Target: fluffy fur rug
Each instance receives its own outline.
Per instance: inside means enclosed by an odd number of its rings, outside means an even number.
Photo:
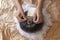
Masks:
[[[47,12],[45,8],[43,8],[43,11],[42,11],[44,19],[44,24],[42,30],[38,31],[40,32],[32,33],[28,33],[22,30],[20,27],[18,20],[15,18],[15,20],[17,24],[16,23],[17,26],[16,27],[19,32],[21,35],[26,37],[30,40],[43,40],[46,34],[46,33],[51,25],[52,25],[51,18],[50,14]],[[32,4],[27,4],[29,5],[26,5],[23,7],[24,11],[27,11],[28,9],[31,5]]]

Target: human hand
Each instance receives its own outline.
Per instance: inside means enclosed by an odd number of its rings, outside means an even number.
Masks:
[[[26,21],[26,15],[25,17],[24,12],[18,12],[16,16],[19,22],[23,22]]]
[[[36,9],[33,20],[34,22],[34,23],[38,24],[43,22],[42,11]]]

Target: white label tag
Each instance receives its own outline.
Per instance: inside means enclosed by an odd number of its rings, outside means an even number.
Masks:
[[[37,8],[33,7],[30,7],[28,10],[27,16],[34,16],[35,10]]]

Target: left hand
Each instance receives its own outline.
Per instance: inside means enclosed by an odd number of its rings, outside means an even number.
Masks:
[[[42,11],[38,10],[36,10],[35,14],[33,19],[34,23],[38,24],[43,22]]]

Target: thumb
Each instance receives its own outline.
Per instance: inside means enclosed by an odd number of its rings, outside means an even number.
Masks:
[[[34,14],[33,19],[34,23],[36,20],[36,14]]]
[[[26,20],[27,20],[25,15],[23,15],[23,19]]]

